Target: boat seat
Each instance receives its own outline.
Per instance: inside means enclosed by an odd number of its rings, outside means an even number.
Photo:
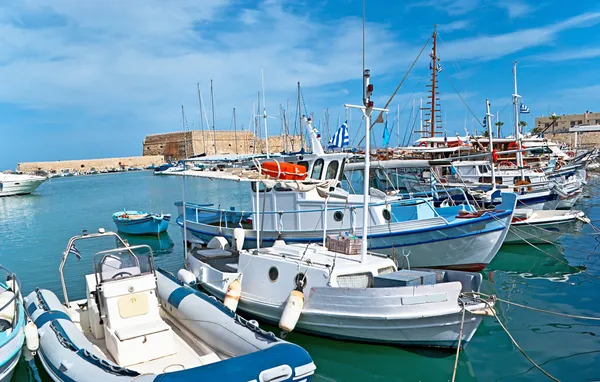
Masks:
[[[163,321],[152,321],[145,323],[123,327],[120,328],[115,331],[115,334],[120,341],[130,340],[131,339],[144,336],[162,332],[170,330],[170,327]]]
[[[198,250],[196,254],[202,258],[209,259],[225,258],[233,256],[232,252],[226,250],[220,249],[202,249],[204,250]]]
[[[8,321],[12,324],[15,316],[15,306],[14,301],[6,307],[0,311],[0,319],[4,319]],[[15,296],[13,292],[9,291],[5,291],[0,294],[0,307],[5,305]]]

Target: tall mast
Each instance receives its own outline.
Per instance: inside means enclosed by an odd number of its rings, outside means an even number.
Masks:
[[[184,106],[182,105],[181,104],[182,118],[183,135],[184,141],[184,154],[185,158],[183,159],[187,159],[188,158],[187,147],[187,126],[185,118]]]
[[[520,96],[518,95],[517,86],[517,61],[515,61],[513,67],[514,88],[513,101],[515,120],[515,139],[517,140],[518,152],[516,153],[517,165],[520,170],[521,174],[521,180],[524,180],[524,174],[522,152],[522,145],[520,132],[519,121],[519,100]]]
[[[432,61],[432,73],[431,96],[431,112],[430,133],[430,137],[434,138],[435,134],[435,123],[436,91],[437,69],[437,33],[434,26],[433,40]]]
[[[303,129],[302,122],[301,101],[301,93],[300,82],[298,82],[297,85],[298,106],[298,120],[300,132],[300,151],[304,149],[305,146]]]
[[[206,147],[206,143],[204,127],[203,114],[203,104],[200,90],[199,83],[198,81],[197,86],[198,97],[199,107],[200,119],[202,135],[203,146],[204,154],[208,153],[207,152]]]
[[[491,174],[492,188],[495,189],[496,185],[495,171],[494,167],[493,156],[493,142],[492,133],[491,118],[492,114],[490,112],[490,103],[488,99],[486,99],[486,122],[488,133],[489,141],[488,150],[490,154]]]
[[[234,106],[233,111],[233,116],[234,130],[234,134],[235,146],[236,154],[238,154],[238,146],[237,131],[236,112]]]
[[[423,138],[424,134],[423,133],[423,107],[422,98],[420,98],[420,109],[419,113],[420,117],[419,127],[420,135],[419,133],[420,138]]]
[[[261,68],[262,95],[263,97],[263,114],[264,124],[265,136],[266,154],[267,160],[269,157],[269,144],[268,140],[269,136],[268,137],[267,119],[266,104],[264,86],[264,72]]]
[[[212,119],[213,138],[214,152],[217,155],[216,137],[215,119],[214,100],[213,84],[213,80],[211,78],[211,99]]]

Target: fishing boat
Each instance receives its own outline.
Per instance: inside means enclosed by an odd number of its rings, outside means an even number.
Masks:
[[[243,250],[246,230],[239,227],[234,229],[232,243],[221,236],[214,237],[205,248],[192,247],[186,254],[186,266],[205,290],[223,300],[225,304],[277,325],[286,333],[296,329],[321,336],[353,341],[411,346],[462,348],[469,343],[484,315],[490,313],[494,302],[475,300],[482,281],[482,274],[456,271],[420,269],[400,269],[390,256],[367,252],[370,226],[368,214],[362,214],[364,233],[360,239],[351,236],[327,235],[327,229],[322,229],[325,245],[313,244],[288,244],[279,238],[271,248],[262,248],[258,236],[256,249]],[[374,108],[370,100],[369,71],[364,71],[364,83],[366,88],[364,104],[365,126],[370,126],[370,115]],[[363,212],[369,209],[369,177],[364,177]],[[441,257],[454,250],[450,247],[437,253]],[[365,158],[364,171],[369,173],[369,155]],[[409,268],[412,260],[407,257],[405,265]],[[366,139],[366,153],[370,147]],[[332,187],[330,196],[337,191]],[[256,235],[263,234],[259,228]]]
[[[348,163],[349,153],[324,153],[310,119],[304,119],[314,154],[286,158],[285,162],[272,158],[264,162],[255,161],[256,172],[242,171],[236,180],[250,183],[253,205],[247,212],[237,206],[226,209],[204,204],[185,203],[175,202],[179,215],[176,222],[181,228],[186,227],[186,237],[208,242],[215,236],[223,236],[230,241],[237,226],[244,228],[245,248],[255,247],[260,233],[260,246],[267,247],[282,239],[289,243],[324,243],[322,231],[332,234],[350,233],[361,238],[364,230],[363,216],[368,215],[369,249],[403,261],[404,256],[410,256],[411,266],[477,271],[484,269],[492,260],[501,246],[508,229],[516,201],[515,193],[501,194],[501,202],[494,210],[478,211],[468,203],[436,208],[431,195],[390,195],[374,188],[370,182],[367,189],[369,204],[365,215],[362,203],[365,190],[347,177],[346,168],[357,174],[357,179],[363,179],[364,163]]]
[[[576,224],[582,222],[589,222],[589,220],[582,211],[572,210],[568,211],[560,210],[547,210],[517,209],[514,214],[509,232],[504,241],[505,244],[545,244],[554,243],[566,234],[573,233]]]
[[[5,276],[5,283],[0,282],[0,382],[9,382],[16,366],[20,358],[22,349],[24,342],[24,329],[26,324],[24,311],[22,305],[22,298],[20,294],[20,284],[16,276],[5,268],[0,265],[0,270]]]
[[[171,214],[156,214],[138,211],[121,211],[113,213],[112,218],[119,232],[132,235],[144,235],[159,234],[166,231],[171,218]]]
[[[49,290],[36,289],[25,298],[25,308],[39,335],[38,359],[54,381],[184,381],[309,381],[316,367],[307,352],[299,346],[281,340],[259,328],[256,322],[244,319],[219,302],[189,286],[167,271],[155,269],[151,249],[147,246],[129,246],[114,233],[99,229],[97,233],[87,233],[71,238],[64,253],[59,270],[64,298],[64,304]],[[84,240],[114,237],[121,243],[117,248],[98,252],[93,257],[94,272],[85,276],[85,298],[75,301],[69,299],[63,271],[69,255],[82,256],[75,245]]]
[[[12,174],[0,173],[0,197],[5,196],[25,195],[34,192],[47,178],[42,176],[19,174]]]

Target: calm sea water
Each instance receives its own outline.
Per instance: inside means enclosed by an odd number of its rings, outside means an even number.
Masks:
[[[125,208],[176,214],[175,201],[182,199],[182,179],[178,177],[157,177],[148,172],[138,172],[53,179],[42,185],[33,196],[0,198],[0,263],[19,275],[26,293],[37,287],[50,289],[62,298],[58,270],[61,257],[69,238],[86,229],[91,232],[100,227],[114,229],[110,214]],[[500,297],[539,308],[589,316],[600,316],[599,280],[587,274],[600,275],[600,236],[595,236],[591,227],[586,226],[557,245],[540,246],[540,250],[525,246],[505,246],[484,273],[484,292],[496,294]],[[444,351],[420,350],[339,342],[292,332],[287,339],[303,346],[310,352],[317,366],[316,381],[446,381],[451,379],[455,354]],[[578,381],[600,380],[600,323],[547,315],[499,304],[497,310],[501,319],[525,351],[546,370],[561,380]],[[460,356],[457,381],[512,381],[545,380],[544,376],[530,365],[512,344],[494,318],[486,317],[469,346]],[[185,184],[186,201],[240,207],[249,205],[248,184],[187,178]],[[167,235],[155,238],[126,237],[131,244],[148,244],[154,249],[157,265],[175,272],[183,266],[183,248],[180,230],[172,224]],[[70,259],[66,267],[66,279],[70,298],[82,298],[84,294],[83,274],[92,272],[91,256],[96,248],[81,244],[78,249],[85,255],[81,261]],[[577,208],[584,210],[593,221],[600,225],[600,192],[596,191],[600,180],[591,179],[585,197]],[[50,380],[40,365],[22,360],[12,381],[36,381],[36,368],[41,380]]]

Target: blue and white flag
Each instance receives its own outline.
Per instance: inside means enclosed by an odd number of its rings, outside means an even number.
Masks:
[[[520,114],[528,114],[530,113],[530,109],[525,104],[521,103],[520,106],[520,111],[519,109]]]
[[[437,67],[436,69],[438,73],[442,71],[443,69],[440,63],[439,64],[438,62]]]
[[[76,245],[72,244],[68,251],[68,253],[70,253],[74,254],[77,258],[79,260],[82,258],[81,254],[75,246]]]
[[[335,148],[333,147],[341,148],[345,146],[349,145],[349,135],[347,121],[340,126],[334,135],[330,140],[329,144],[329,148]]]
[[[434,197],[437,199],[439,199],[439,195],[438,195],[436,186],[437,184],[438,183],[433,171],[430,170],[430,191],[433,197]]]
[[[382,145],[383,147],[387,147],[389,145],[390,139],[390,133],[388,129],[387,120],[385,123],[383,134],[383,140]]]
[[[488,116],[484,117],[483,122],[482,124],[484,128],[487,128],[487,117]]]

